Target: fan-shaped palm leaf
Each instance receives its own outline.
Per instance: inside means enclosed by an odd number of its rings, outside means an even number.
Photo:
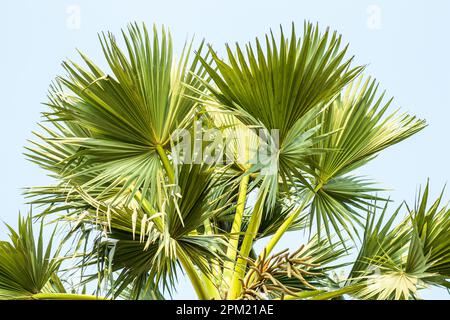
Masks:
[[[374,191],[381,190],[371,186],[371,182],[355,177],[348,177],[349,173],[374,158],[380,151],[405,139],[424,128],[424,122],[406,114],[399,115],[395,112],[385,116],[392,99],[386,103],[383,103],[384,93],[377,98],[377,83],[369,78],[361,86],[362,78],[349,84],[345,93],[337,98],[333,103],[331,107],[324,111],[317,120],[321,125],[320,133],[335,132],[327,139],[318,141],[318,147],[330,151],[312,156],[315,170],[315,191],[310,212],[311,220],[316,220],[318,228],[324,224],[329,236],[331,225],[339,236],[341,227],[351,236],[350,226],[361,221],[358,211],[376,200],[381,200],[372,195]]]
[[[185,268],[191,266],[189,272],[199,272],[192,267],[197,266],[202,274],[211,275],[212,271],[211,260],[221,264],[224,257],[224,250],[227,246],[219,234],[198,234],[197,230],[203,229],[214,216],[227,209],[222,199],[228,193],[222,194],[218,197],[212,197],[215,188],[214,171],[202,165],[185,165],[180,166],[177,177],[178,185],[164,185],[159,194],[158,205],[153,215],[135,200],[125,207],[111,207],[92,198],[88,199],[96,209],[81,218],[85,223],[98,224],[106,229],[107,239],[98,241],[89,260],[95,263],[99,258],[102,263],[101,273],[103,278],[112,273],[119,273],[113,283],[111,294],[118,295],[126,288],[133,284],[144,276],[147,282],[138,284],[139,291],[153,287],[158,288],[161,281],[163,288],[172,290],[176,279],[177,263],[181,263]]]
[[[45,242],[43,229],[44,227],[42,221],[36,243],[32,223],[32,219],[31,214],[25,217],[19,216],[18,227],[17,233],[11,226],[7,226],[10,233],[10,242],[0,241],[0,300],[8,299],[98,299],[99,297],[87,295],[82,295],[66,293],[65,289],[60,280],[57,274],[61,264],[62,260],[59,256],[61,245],[54,251],[52,245],[55,233],[52,233],[46,246]]]
[[[57,137],[50,135],[45,141],[61,152],[58,156],[65,156],[62,162],[67,165],[75,163],[75,167],[58,172],[60,177],[66,181],[75,182],[81,177],[91,177],[81,185],[86,190],[94,190],[101,186],[104,193],[114,188],[120,188],[123,192],[133,189],[132,195],[140,189],[144,197],[154,195],[155,185],[157,172],[161,170],[160,156],[166,157],[164,149],[170,147],[171,134],[179,127],[186,123],[197,103],[192,99],[186,97],[198,95],[192,88],[201,91],[204,86],[193,74],[197,72],[201,78],[202,73],[198,58],[189,59],[190,44],[186,48],[186,54],[182,55],[178,66],[173,63],[171,38],[163,28],[161,37],[155,28],[151,39],[145,26],[141,28],[136,25],[129,25],[128,34],[123,32],[127,53],[122,51],[113,35],[101,35],[101,41],[112,75],[105,73],[84,55],[80,54],[89,69],[87,70],[73,62],[65,62],[64,66],[68,73],[68,77],[59,77],[58,82],[64,91],[52,92],[50,107],[54,110],[48,117],[54,122],[61,122],[83,129],[76,132],[63,130]],[[45,164],[45,158],[51,158],[53,154],[41,144],[37,146],[40,165]],[[69,147],[71,154],[66,154]]]
[[[448,211],[445,207],[439,210],[439,206],[442,195],[435,201],[431,207],[427,209],[428,191],[428,183],[424,192],[420,197],[414,210],[408,210],[409,217],[401,222],[398,226],[392,228],[393,223],[402,207],[398,208],[386,224],[382,227],[382,220],[386,210],[386,205],[378,222],[374,224],[374,215],[370,214],[366,228],[364,240],[357,259],[350,274],[348,284],[363,283],[364,287],[354,293],[357,297],[367,299],[414,299],[418,297],[418,290],[424,288],[428,285],[439,285],[448,287],[448,277],[446,264],[448,260],[448,249],[442,239],[438,242],[431,243],[444,234],[448,234]]]

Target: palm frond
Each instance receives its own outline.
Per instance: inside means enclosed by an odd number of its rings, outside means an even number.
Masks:
[[[276,150],[273,155],[274,159],[269,164],[271,174],[265,174],[263,185],[269,190],[267,200],[269,204],[274,205],[278,186],[278,173],[281,173],[284,180],[291,179],[294,172],[306,185],[307,183],[300,172],[307,167],[300,161],[306,154],[314,152],[311,146],[315,141],[310,139],[315,130],[305,130],[311,120],[317,116],[318,110],[312,111],[320,105],[330,103],[347,83],[351,81],[363,69],[359,67],[350,69],[351,59],[344,60],[347,48],[340,50],[341,38],[336,32],[332,33],[328,30],[323,34],[311,24],[305,23],[303,38],[298,39],[293,25],[290,39],[286,38],[282,29],[279,42],[272,33],[265,36],[265,51],[259,39],[255,39],[255,46],[248,44],[245,51],[237,44],[234,52],[228,45],[226,46],[228,62],[218,57],[211,48],[210,52],[217,69],[202,59],[203,64],[216,87],[206,84],[217,100],[225,109],[235,113],[238,118],[246,125],[257,126],[267,131],[267,136],[276,129],[279,141],[267,140],[269,150]],[[256,166],[253,170],[262,169]],[[262,163],[264,158],[257,161]]]
[[[299,41],[293,25],[290,39],[286,38],[282,30],[279,42],[272,33],[265,38],[265,52],[259,39],[255,40],[256,49],[250,44],[246,45],[246,55],[237,43],[235,54],[227,44],[227,53],[228,63],[221,59],[211,50],[212,55],[217,67],[217,71],[208,64],[204,63],[205,68],[220,91],[209,85],[209,88],[226,109],[241,112],[236,115],[246,124],[259,125],[261,122],[266,129],[279,129],[281,140],[296,123],[300,119],[312,108],[331,99],[356,75],[361,71],[360,67],[349,70],[350,60],[343,60],[347,49],[340,50],[341,37],[336,32],[332,33],[328,30],[323,34],[311,24],[306,23],[303,38]]]
[[[388,108],[392,101],[384,102],[384,93],[377,97],[378,86],[375,80],[368,79],[362,84],[362,76],[348,85],[346,92],[338,97],[329,108],[324,111],[316,121],[321,125],[319,132],[323,135],[329,132],[333,132],[328,139],[323,139],[317,142],[317,148],[329,151],[311,156],[315,173],[314,178],[315,193],[313,203],[311,207],[311,224],[314,219],[319,229],[323,222],[329,236],[331,227],[340,235],[341,226],[352,238],[352,228],[363,221],[358,211],[370,204],[381,199],[371,194],[382,189],[370,185],[370,181],[348,176],[351,172],[373,159],[380,151],[397,143],[416,133],[425,127],[425,122],[407,114],[400,115],[396,112],[386,115]]]
[[[43,222],[41,223],[36,243],[32,223],[32,217],[29,215],[25,217],[19,216],[17,232],[8,225],[10,242],[4,241],[0,242],[0,299],[30,299],[36,294],[44,292],[53,291],[51,286],[47,286],[52,279],[56,279],[55,274],[60,267],[61,261],[58,257],[59,248],[53,253],[52,243],[54,236],[53,232],[46,246],[44,239]]]
[[[222,211],[226,210],[226,206],[217,205],[225,195],[215,198],[211,197],[215,190],[213,171],[209,168],[202,165],[186,165],[180,165],[177,178],[178,185],[166,185],[159,193],[159,201],[156,207],[158,211],[151,215],[136,201],[130,203],[135,206],[113,207],[98,202],[92,204],[98,208],[81,218],[86,223],[99,225],[108,238],[103,240],[101,235],[92,253],[88,258],[91,264],[101,261],[99,273],[103,281],[118,273],[118,276],[113,279],[110,294],[117,296],[140,278],[145,277],[147,282],[145,288],[157,288],[161,287],[165,290],[172,291],[176,282],[179,259],[185,257],[204,274],[211,274],[211,260],[219,263],[223,260],[226,244],[221,236],[216,234],[209,235],[197,233],[212,219]]]
[[[448,280],[450,277],[450,240],[448,236],[450,233],[450,210],[445,206],[441,206],[442,198],[444,190],[436,200],[428,208],[429,188],[428,181],[425,188],[418,198],[415,207],[409,210],[412,225],[416,233],[421,245],[421,249],[426,257],[427,267],[427,272],[436,275],[426,281],[432,284],[450,287]]]
[[[122,195],[131,189],[130,200],[139,189],[145,197],[153,198],[156,187],[157,174],[162,168],[156,148],[170,148],[171,133],[188,122],[197,104],[190,96],[195,96],[204,89],[204,85],[194,74],[201,78],[205,75],[197,57],[189,58],[192,43],[188,43],[178,65],[173,62],[171,36],[163,29],[160,34],[155,27],[151,36],[145,26],[130,25],[127,32],[123,31],[126,53],[121,50],[113,34],[102,34],[100,37],[105,57],[113,74],[107,74],[84,55],[80,54],[88,69],[70,61],[63,64],[68,73],[66,77],[58,77],[58,83],[50,93],[50,107],[52,111],[45,116],[61,130],[58,134],[52,134],[47,130],[48,136],[38,137],[44,141],[29,149],[29,158],[56,173],[58,177],[66,182],[77,183],[87,191],[101,189],[104,194],[117,187],[116,196]],[[197,50],[201,52],[203,44]]]

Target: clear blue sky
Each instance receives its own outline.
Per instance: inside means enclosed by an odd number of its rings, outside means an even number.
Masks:
[[[163,24],[170,27],[178,50],[188,34],[204,37],[218,48],[222,48],[225,42],[246,42],[282,24],[287,28],[293,21],[300,30],[305,19],[337,29],[350,44],[350,53],[355,54],[359,63],[368,64],[367,73],[376,77],[389,94],[395,96],[395,105],[426,120],[430,124],[423,132],[385,152],[362,171],[392,190],[392,198],[398,202],[405,200],[412,202],[419,185],[424,184],[429,176],[434,196],[450,178],[449,160],[450,78],[450,47],[448,35],[450,30],[450,1],[374,0],[318,0],[314,1],[292,0],[265,1],[261,0],[196,1],[78,0],[65,1],[5,0],[0,3],[0,30],[1,36],[0,67],[1,118],[0,135],[3,147],[0,162],[3,172],[0,189],[3,202],[0,219],[14,225],[18,212],[27,210],[20,188],[35,185],[44,185],[50,181],[42,170],[24,160],[23,147],[39,119],[49,82],[63,71],[59,63],[66,58],[76,58],[75,47],[87,53],[94,61],[103,62],[96,33],[105,30],[117,32],[130,21]],[[182,280],[176,297],[185,298],[194,297],[193,290]],[[422,295],[429,298],[448,298],[443,291],[435,290]],[[299,236],[294,234],[281,243],[281,248],[300,241]],[[0,238],[5,239],[4,228],[0,228]],[[450,199],[450,191],[445,198]]]

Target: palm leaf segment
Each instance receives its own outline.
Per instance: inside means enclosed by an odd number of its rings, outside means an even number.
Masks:
[[[101,36],[103,50],[113,75],[104,72],[83,54],[80,55],[88,68],[87,70],[73,62],[67,62],[63,64],[68,73],[68,77],[60,78],[51,93],[50,106],[54,111],[46,116],[60,129],[44,139],[48,145],[37,154],[41,157],[34,160],[47,167],[48,158],[61,157],[61,163],[65,165],[58,173],[65,181],[82,182],[82,187],[93,192],[97,189],[102,189],[102,195],[117,187],[121,192],[116,192],[116,196],[131,189],[134,193],[140,190],[144,197],[154,195],[156,175],[161,168],[160,156],[170,145],[171,134],[188,121],[197,103],[186,96],[196,96],[205,86],[190,72],[202,73],[198,58],[189,59],[189,54],[183,54],[178,65],[173,63],[171,38],[163,29],[161,37],[154,28],[152,41],[146,28],[130,25],[127,34],[123,31],[123,38],[127,49],[126,54],[121,50],[115,38],[110,34]],[[64,122],[68,126],[61,128],[57,122]],[[185,51],[190,52],[190,44]]]
[[[354,294],[357,298],[370,299],[413,299],[418,298],[418,290],[431,286],[440,286],[449,287],[448,280],[450,276],[448,272],[449,261],[448,239],[441,238],[450,231],[448,222],[450,211],[445,207],[439,208],[442,195],[427,209],[428,193],[428,184],[414,209],[408,209],[408,217],[396,226],[392,226],[402,207],[398,208],[387,222],[383,225],[382,221],[385,214],[387,205],[383,211],[377,222],[373,212],[369,214],[365,231],[364,240],[357,259],[353,266],[347,285],[354,284],[363,284],[363,287]]]
[[[428,182],[425,189],[419,198],[414,209],[409,211],[411,216],[411,221],[416,240],[415,241],[421,246],[423,253],[426,257],[427,267],[426,271],[434,275],[431,279],[427,279],[427,282],[433,284],[450,288],[448,280],[450,277],[450,241],[448,235],[450,232],[450,210],[447,205],[441,207],[442,197],[442,193],[430,207],[428,208],[429,188]]]
[[[100,261],[102,278],[109,280],[109,275],[118,274],[113,280],[109,294],[117,296],[124,290],[131,287],[132,291],[141,293],[160,287],[172,291],[177,275],[177,263],[181,263],[185,268],[186,259],[206,276],[213,276],[212,260],[218,265],[222,262],[224,255],[223,251],[226,246],[222,238],[215,232],[211,234],[198,234],[197,230],[205,228],[215,216],[226,210],[229,205],[226,200],[227,192],[216,197],[215,192],[217,186],[212,169],[201,165],[182,165],[178,171],[177,185],[163,188],[157,204],[158,211],[151,215],[147,214],[151,209],[146,210],[139,206],[139,201],[131,201],[131,206],[110,208],[106,205],[87,198],[86,201],[94,201],[90,212],[82,217],[83,222],[94,226],[100,223],[104,228],[108,236],[107,240],[101,241],[102,233],[89,260],[94,264]],[[143,204],[144,208],[149,204]]]
[[[267,189],[269,207],[275,204],[279,180],[293,182],[302,188],[306,186],[304,199],[313,199],[310,214],[310,225],[316,222],[318,232],[324,224],[329,239],[333,228],[343,239],[340,230],[344,229],[351,236],[353,224],[361,221],[358,211],[377,198],[370,194],[377,190],[369,180],[346,175],[371,159],[380,151],[412,135],[424,127],[424,122],[407,115],[385,115],[391,101],[383,103],[384,94],[377,98],[377,84],[369,79],[361,86],[361,79],[355,80],[362,68],[350,68],[351,59],[345,60],[346,48],[340,51],[341,37],[328,31],[322,34],[310,24],[306,24],[303,39],[297,40],[294,28],[290,39],[285,39],[283,31],[278,45],[273,35],[266,36],[265,49],[257,38],[255,48],[248,44],[245,52],[238,44],[234,53],[227,45],[227,63],[210,50],[217,69],[203,62],[216,86],[207,86],[225,110],[232,111],[246,124],[260,126],[267,130],[279,129],[279,152],[275,167],[276,175],[267,175],[262,187]],[[255,166],[252,171],[259,170],[260,166]],[[346,85],[346,93],[341,93]]]
[[[215,97],[225,109],[236,113],[237,117],[245,124],[260,127],[267,131],[278,130],[280,155],[280,172],[284,173],[283,178],[292,178],[293,172],[298,173],[300,169],[307,169],[300,159],[312,152],[318,152],[311,147],[311,137],[314,130],[306,132],[305,128],[318,112],[309,112],[321,103],[328,102],[339,93],[344,86],[360,72],[361,68],[349,69],[351,60],[344,61],[346,49],[340,51],[341,38],[335,33],[332,34],[328,31],[323,35],[310,24],[306,24],[303,39],[298,41],[294,27],[290,39],[286,39],[282,31],[279,45],[272,34],[266,37],[264,50],[260,41],[256,38],[256,46],[246,45],[246,55],[238,44],[235,53],[227,45],[228,63],[218,57],[211,48],[210,52],[218,69],[203,61],[204,66],[217,87],[208,86]],[[270,185],[273,194],[277,189],[277,177]],[[271,195],[271,203],[274,204],[275,195]]]
[[[34,295],[44,292],[48,289],[47,285],[58,270],[62,260],[57,259],[58,249],[56,253],[52,252],[52,235],[46,249],[43,237],[43,227],[42,223],[36,244],[32,224],[32,218],[29,216],[24,218],[19,217],[18,232],[8,226],[10,234],[10,242],[4,241],[0,242],[0,299],[31,299]]]
[[[51,300],[55,299],[62,300],[96,300],[105,298],[95,295],[85,294],[85,290],[81,293],[76,293],[74,288],[71,293],[67,291],[60,276],[62,263],[65,258],[60,256],[61,249],[63,248],[64,240],[55,249],[53,244],[57,228],[54,229],[47,242],[44,239],[44,224],[43,219],[40,225],[39,233],[36,238],[33,228],[33,219],[31,213],[25,217],[19,216],[17,232],[8,225],[10,241],[0,241],[0,300],[12,300],[16,299],[25,300]]]
[[[36,238],[33,228],[33,221],[31,213],[25,217],[19,216],[17,232],[8,225],[10,241],[0,241],[0,300],[12,300],[16,299],[25,300],[31,299],[35,300],[56,299],[87,300],[103,299],[97,296],[84,294],[68,293],[65,288],[58,274],[63,260],[59,255],[63,244],[62,242],[55,250],[53,244],[56,228],[54,230],[47,243],[44,239],[44,224],[42,220],[39,231],[39,233]]]
[[[189,123],[197,105],[194,99],[205,88],[199,78],[204,74],[197,58],[189,59],[190,44],[177,66],[173,63],[171,38],[163,29],[161,37],[154,29],[152,42],[146,29],[131,25],[127,33],[123,33],[127,54],[123,53],[112,34],[102,35],[101,41],[112,75],[106,74],[85,56],[81,55],[89,70],[71,62],[63,63],[70,76],[58,80],[50,92],[50,105],[52,112],[43,115],[54,124],[55,128],[44,127],[46,135],[37,135],[44,142],[34,142],[28,153],[30,159],[53,173],[62,183],[55,187],[34,188],[30,192],[30,196],[36,196],[34,203],[50,205],[46,213],[68,210],[72,220],[81,221],[99,227],[102,232],[119,241],[113,266],[114,271],[124,269],[117,282],[122,285],[118,293],[131,282],[130,274],[158,282],[161,278],[173,284],[176,259],[183,259],[190,264],[194,263],[206,273],[206,256],[216,257],[218,238],[191,234],[214,214],[214,205],[209,202],[207,190],[214,189],[211,172],[200,166],[185,166],[176,174],[166,156],[166,149],[170,148],[171,134]],[[130,259],[130,251],[140,255],[141,260]],[[104,247],[112,248],[106,241]],[[205,254],[198,255],[199,250]]]
[[[407,114],[400,114],[396,112],[385,115],[392,101],[384,102],[384,93],[377,97],[377,83],[369,78],[363,83],[362,78],[351,82],[346,91],[335,100],[332,105],[317,118],[317,124],[321,124],[320,133],[335,132],[328,138],[318,142],[316,147],[330,151],[311,156],[315,172],[315,191],[310,212],[310,223],[316,220],[319,232],[322,223],[330,237],[332,227],[342,239],[340,230],[344,229],[348,234],[352,234],[350,227],[356,223],[361,225],[361,217],[358,212],[380,198],[373,195],[374,191],[380,190],[369,180],[349,175],[353,171],[371,160],[381,151],[409,137],[424,128],[425,122]]]

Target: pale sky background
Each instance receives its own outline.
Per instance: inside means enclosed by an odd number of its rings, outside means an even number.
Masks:
[[[429,126],[419,134],[388,150],[361,171],[392,190],[391,195],[398,205],[403,199],[413,203],[418,186],[430,178],[432,195],[436,195],[450,178],[449,160],[450,76],[450,46],[449,42],[450,20],[450,0],[423,1],[401,0],[368,1],[364,0],[319,1],[287,0],[268,1],[262,0],[192,1],[85,0],[59,1],[41,0],[3,0],[0,5],[0,33],[1,37],[0,68],[1,117],[0,135],[3,147],[0,162],[3,172],[0,190],[3,200],[0,219],[15,226],[19,210],[25,213],[28,209],[21,194],[21,187],[43,185],[50,181],[41,169],[25,160],[22,154],[24,146],[34,130],[44,108],[40,103],[45,102],[48,85],[55,76],[63,72],[60,63],[64,58],[77,58],[75,48],[79,48],[100,65],[105,65],[97,38],[97,32],[108,30],[116,33],[130,21],[163,24],[171,29],[176,49],[180,49],[187,35],[205,38],[220,51],[225,42],[246,42],[282,25],[288,30],[291,22],[295,23],[300,34],[304,19],[319,23],[322,28],[329,26],[343,34],[344,41],[350,43],[349,53],[356,55],[356,62],[368,65],[366,73],[376,77],[389,95],[395,96],[394,105],[427,120]],[[175,298],[195,298],[194,293],[189,284],[182,280]],[[291,234],[279,244],[280,249],[291,246],[297,248],[302,240],[298,234]],[[425,298],[449,299],[445,290],[428,290],[421,295]],[[0,238],[5,239],[5,228],[0,227]],[[446,192],[446,199],[450,199],[450,192]]]

